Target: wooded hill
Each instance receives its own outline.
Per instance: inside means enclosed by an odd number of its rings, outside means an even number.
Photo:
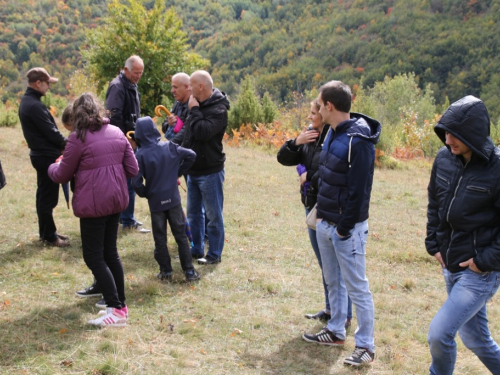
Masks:
[[[269,91],[277,101],[287,101],[294,90],[309,89],[331,79],[340,79],[354,86],[370,87],[376,82],[399,73],[414,72],[422,88],[430,85],[438,103],[443,103],[447,96],[451,102],[467,94],[479,96],[485,101],[495,121],[500,112],[499,107],[500,66],[498,59],[500,32],[500,0],[338,0],[334,1],[308,0],[166,0],[167,6],[173,6],[181,18],[194,51],[209,59],[216,86],[234,96],[243,77],[253,75],[259,92]],[[78,50],[84,43],[84,31],[103,21],[99,19],[106,11],[105,0],[41,0],[0,0],[0,83],[5,86],[4,99],[22,89],[19,77],[30,67],[37,65],[52,65],[51,72],[67,77],[82,62]],[[55,85],[55,89],[64,94],[64,85]],[[153,5],[151,0],[144,3],[149,6]]]

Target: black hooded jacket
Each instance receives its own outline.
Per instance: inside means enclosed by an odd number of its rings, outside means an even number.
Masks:
[[[185,126],[185,134],[182,146],[193,150],[196,154],[196,161],[187,174],[196,175],[207,175],[219,172],[224,169],[225,155],[223,151],[222,140],[228,124],[228,111],[230,107],[226,94],[214,87],[212,95],[198,106],[191,107]]]
[[[472,150],[472,156],[468,162],[460,155],[453,155],[447,145],[439,151],[434,162],[428,189],[429,197],[426,248],[430,256],[440,252],[447,269],[452,273],[464,270],[459,264],[473,258],[476,265],[483,272],[500,270],[500,149],[495,147],[490,137],[490,121],[486,107],[482,101],[472,96],[466,96],[450,106],[435,127],[435,131],[444,144],[446,131],[457,138]]]

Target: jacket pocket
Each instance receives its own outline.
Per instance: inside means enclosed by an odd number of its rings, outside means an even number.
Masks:
[[[480,193],[490,194],[491,192],[491,190],[487,188],[481,187],[480,186],[468,185],[466,188],[466,190]]]

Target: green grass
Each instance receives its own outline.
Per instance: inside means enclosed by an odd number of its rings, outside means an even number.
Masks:
[[[202,275],[200,283],[183,283],[178,259],[173,260],[174,282],[167,285],[156,280],[157,266],[153,256],[152,234],[120,233],[118,244],[125,270],[127,299],[130,315],[127,327],[119,329],[95,329],[84,324],[96,315],[95,301],[75,298],[74,291],[89,285],[93,279],[81,256],[78,221],[62,200],[54,213],[59,232],[71,235],[72,247],[65,249],[45,247],[39,241],[34,203],[36,179],[21,132],[18,128],[3,128],[0,134],[0,157],[9,183],[0,193],[0,374],[7,374],[411,374],[427,374],[430,358],[426,338],[429,323],[445,298],[445,288],[437,263],[425,253],[426,188],[431,167],[426,163],[406,163],[403,169],[376,169],[370,214],[370,234],[367,247],[367,269],[376,308],[375,338],[377,347],[375,363],[366,369],[355,369],[342,365],[342,359],[352,351],[354,344],[351,330],[344,348],[321,347],[302,341],[301,333],[318,331],[322,324],[304,319],[303,314],[321,309],[323,300],[320,272],[308,240],[304,211],[298,193],[298,177],[294,169],[279,165],[273,152],[250,147],[225,149],[227,154],[224,213],[226,230],[226,241],[222,264],[198,268]],[[479,361],[458,339],[459,349],[456,374],[483,374],[487,371]],[[496,298],[488,306],[491,331],[498,340],[500,310]],[[149,218],[146,200],[137,199],[136,216],[148,226]],[[170,251],[175,255],[177,246],[169,236]]]

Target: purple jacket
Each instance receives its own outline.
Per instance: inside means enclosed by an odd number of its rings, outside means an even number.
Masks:
[[[75,176],[75,187],[73,195],[72,204],[75,216],[82,218],[88,218],[101,217],[121,212],[127,208],[129,199],[126,178],[135,176],[138,172],[138,165],[132,149],[124,134],[118,127],[111,125],[104,125],[99,131],[92,133],[87,131],[85,142],[77,139],[75,132],[71,133],[64,151],[63,158],[60,164],[54,163],[48,168],[48,175],[55,183],[65,183]]]

